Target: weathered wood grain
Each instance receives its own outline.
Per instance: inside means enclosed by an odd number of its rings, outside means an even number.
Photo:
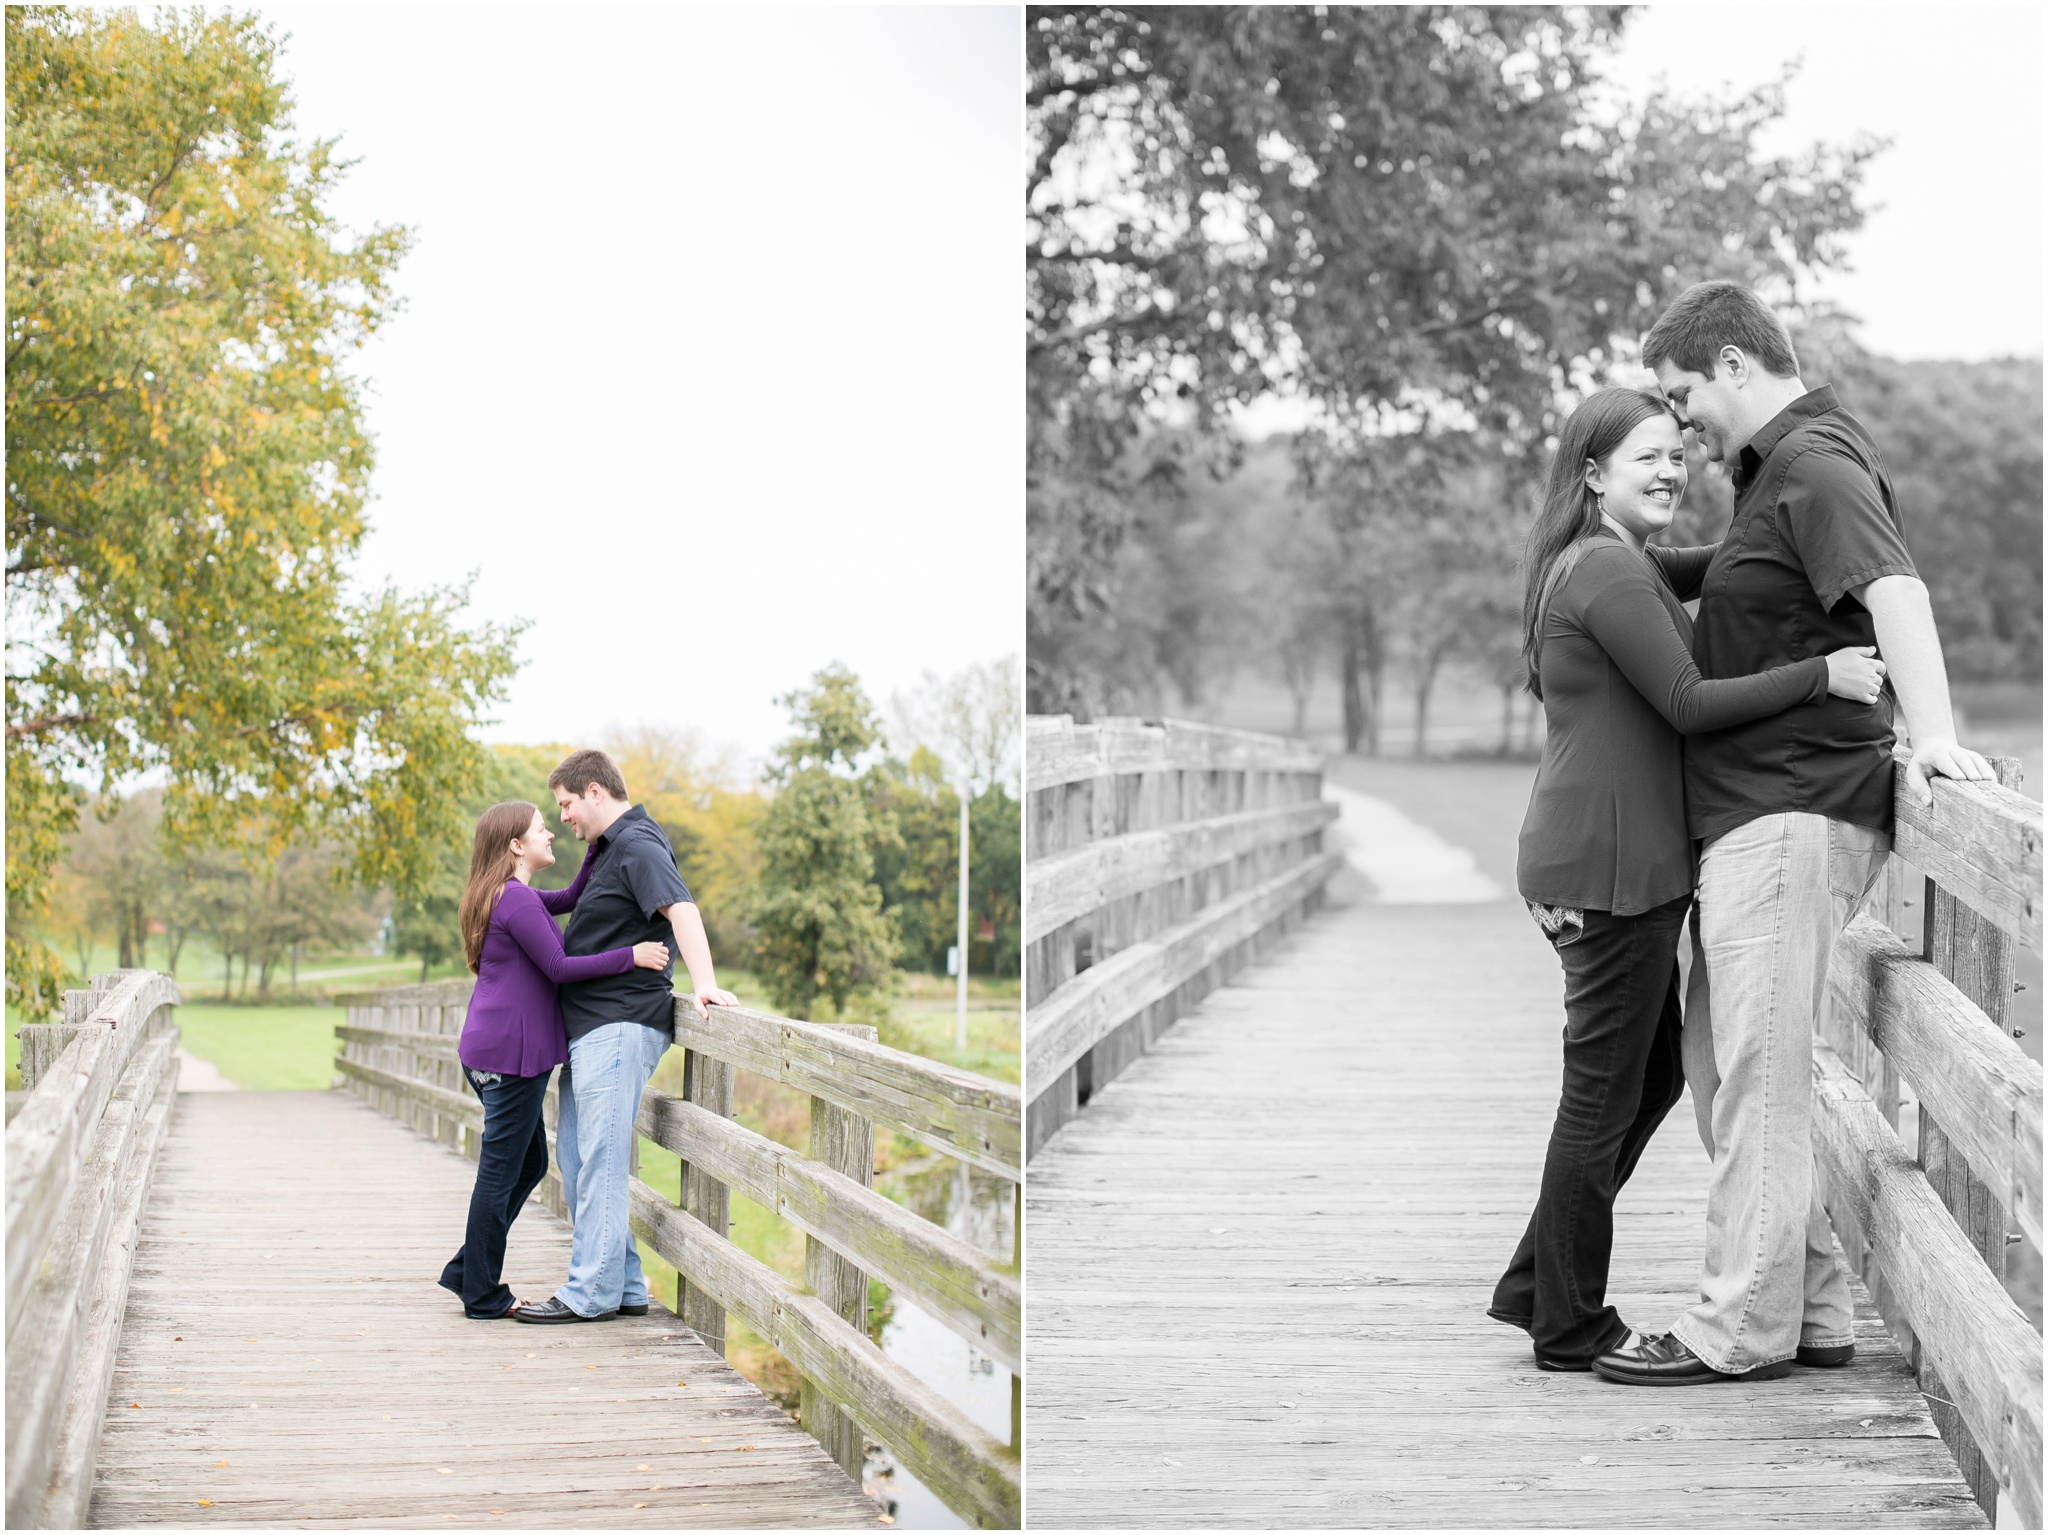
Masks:
[[[684,1098],[692,1109],[725,1123],[730,1121],[733,1108],[733,1066],[698,1051],[686,1050]],[[722,1233],[730,1230],[729,1183],[698,1162],[686,1159],[681,1169],[682,1208],[710,1229]],[[681,1316],[720,1356],[726,1352],[725,1307],[680,1272]]]
[[[1835,951],[1828,981],[1837,1016],[1860,1027],[1906,1079],[1981,1175],[1994,1180],[2006,1202],[2036,1244],[2042,1241],[2042,1127],[2044,1099],[2043,1070],[1930,963],[1912,957],[1905,944],[1879,922],[1863,916],[1853,920]]]
[[[674,1097],[649,1090],[642,1103],[639,1132],[789,1221],[810,1238],[824,1242],[908,1297],[1014,1373],[1021,1373],[1021,1297],[1018,1276],[970,1244],[855,1181],[759,1134]]]
[[[1704,1390],[1647,1391],[1536,1370],[1527,1337],[1484,1316],[1492,1288],[1530,1214],[1558,1096],[1562,982],[1556,959],[1518,905],[1327,908],[1186,1015],[1036,1154],[1027,1186],[1028,1502],[1033,1526],[1212,1528],[1983,1528],[1985,1522],[1934,1429],[1907,1362],[1867,1304],[1858,1304],[1858,1359],[1848,1368]],[[1708,1167],[1683,1101],[1653,1140],[1619,1202],[1609,1297],[1633,1325],[1660,1331],[1697,1293]]]
[[[709,1019],[699,1019],[693,1004],[686,999],[676,1004],[675,1042],[904,1132],[946,1154],[1015,1181],[1021,1178],[1022,1105],[1018,1088],[937,1062],[838,1033],[828,1026],[796,1021],[744,1008],[712,1006]]]
[[[1894,849],[1940,887],[1992,921],[2033,954],[2042,954],[2041,924],[2043,805],[2003,785],[1935,778],[1932,804],[1922,808],[1902,787],[1896,797]],[[1897,770],[1903,786],[1904,768]]]
[[[657,1305],[647,1317],[561,1328],[471,1322],[434,1279],[460,1243],[474,1167],[343,1093],[247,1093],[180,1096],[141,1229],[89,1516],[94,1528],[143,1524],[408,1528],[466,1524],[536,1528],[867,1527],[878,1512],[806,1433]],[[566,1272],[569,1236],[563,1223],[530,1204],[513,1227],[505,1275],[518,1294],[544,1297]]]
[[[815,1095],[809,1102],[809,1165],[837,1176],[849,1191],[870,1189],[874,1170],[874,1123]],[[868,1331],[868,1274],[814,1233],[805,1233],[805,1287],[857,1332]],[[826,1385],[805,1375],[801,1384],[800,1418],[838,1463],[856,1477],[865,1460],[866,1438],[856,1420],[830,1398]],[[847,1025],[843,1029],[871,1041],[878,1039],[876,1028]]]
[[[169,1031],[139,1047],[101,1115],[82,1159],[81,1171],[39,1267],[22,1297],[19,1325],[7,1348],[6,1462],[8,1523],[16,1527],[70,1528],[90,1484],[91,1454],[78,1449],[81,1410],[97,1425],[121,1314],[108,1297],[124,1294],[134,1226],[154,1162],[161,1117],[151,1118],[173,1076],[177,1035]]]
[[[8,1332],[11,1339],[31,1274],[42,1259],[48,1239],[79,1176],[80,1162],[102,1112],[159,1007],[177,1002],[179,993],[170,979],[147,972],[122,972],[117,986],[95,997],[75,1036],[5,1129],[5,1264]]]
[[[1138,832],[1089,843],[1031,863],[1023,942],[1029,944],[1104,904],[1274,843],[1300,839],[1328,825],[1340,814],[1334,802],[1314,800]]]
[[[679,1269],[701,1277],[702,1285],[849,1413],[943,1501],[981,1528],[1020,1528],[1021,1502],[1017,1459],[954,1404],[886,1355],[827,1306],[674,1206],[636,1179],[632,1187],[634,1216],[654,1248]]]
[[[1906,1309],[1922,1353],[1955,1393],[1953,1402],[2021,1518],[2038,1523],[2042,1515],[2043,1353],[2041,1339],[1978,1256],[1863,1089],[1830,1049],[1815,1045],[1815,1143],[1843,1189],[1855,1202],[1855,1218]]]
[[[1025,793],[1092,778],[1170,769],[1235,770],[1256,769],[1280,772],[1320,772],[1321,754],[1308,744],[1266,734],[1176,720],[1154,721],[1115,717],[1078,727],[1068,716],[1035,716],[1027,719]]]
[[[1051,1083],[1120,1024],[1212,963],[1216,958],[1319,890],[1341,864],[1341,854],[1326,853],[1282,872],[1248,890],[1205,907],[1179,926],[1125,949],[1082,973],[1045,999],[1033,1001],[1025,1016],[1026,1079],[1033,1084]]]

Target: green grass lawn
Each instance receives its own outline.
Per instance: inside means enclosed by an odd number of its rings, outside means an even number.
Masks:
[[[337,1050],[334,1028],[346,1021],[346,1010],[340,1007],[263,1007],[189,1003],[176,1010],[185,1049],[216,1067],[228,1079],[245,1090],[326,1089],[336,1074],[333,1063]]]

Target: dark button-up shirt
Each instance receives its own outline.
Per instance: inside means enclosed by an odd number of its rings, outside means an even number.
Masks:
[[[1739,679],[1704,681],[1687,653],[1691,624],[1680,602],[1692,596],[1709,565],[1710,549],[1651,550],[1647,559],[1604,528],[1590,538],[1579,562],[1557,587],[1545,615],[1539,663],[1548,736],[1519,843],[1517,889],[1530,902],[1636,915],[1691,892],[1694,869],[1684,804],[1681,735],[1764,716],[1810,699],[1826,688],[1826,664],[1818,659]]]
[[[1705,576],[1692,647],[1700,672],[1708,678],[1736,677],[1875,641],[1874,621],[1850,590],[1884,575],[1916,575],[1889,475],[1865,426],[1840,406],[1831,387],[1821,387],[1795,400],[1742,448],[1734,470],[1735,508],[1728,532]],[[1709,841],[1762,815],[1805,811],[1889,831],[1892,819],[1892,714],[1889,690],[1873,705],[1824,695],[1785,712],[1688,739],[1685,752],[1689,828],[1693,837]]]
[[[572,1040],[610,1023],[631,1020],[668,1034],[673,1025],[672,981],[679,942],[663,911],[677,901],[691,901],[666,834],[641,806],[633,806],[592,842],[585,856],[592,872],[565,934],[565,949],[570,956],[595,954],[641,942],[664,942],[671,950],[670,964],[659,971],[639,968],[561,986],[560,997],[567,1038]]]

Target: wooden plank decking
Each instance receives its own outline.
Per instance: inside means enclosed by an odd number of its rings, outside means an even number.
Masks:
[[[1483,1316],[1491,1289],[1529,1214],[1558,1088],[1562,981],[1555,959],[1518,903],[1335,906],[1179,1023],[1037,1154],[1027,1184],[1028,1518],[1035,1527],[1210,1526],[1983,1528],[1983,1523],[1905,1364],[1865,1301],[1854,1365],[1758,1385],[1648,1390],[1536,1370],[1524,1335]],[[1631,1322],[1660,1331],[1695,1291],[1707,1170],[1687,1099],[1670,1115],[1621,1200],[1611,1294]]]
[[[181,1094],[142,1228],[90,1514],[93,1527],[141,1525],[689,1528],[875,1525],[878,1511],[811,1437],[657,1305],[646,1318],[560,1328],[469,1322],[435,1279],[460,1237],[474,1165],[338,1092]],[[531,1204],[513,1229],[506,1276],[519,1295],[545,1299],[567,1270],[567,1225]]]

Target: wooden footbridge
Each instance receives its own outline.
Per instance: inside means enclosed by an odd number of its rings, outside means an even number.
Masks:
[[[1931,813],[1903,805],[1887,910],[1925,923],[1858,921],[1836,962],[1830,1030],[1817,1051],[1818,1159],[1859,1302],[1855,1363],[1766,1383],[1656,1392],[1537,1371],[1524,1336],[1483,1316],[1492,1285],[1528,1218],[1557,1094],[1562,985],[1554,957],[1517,901],[1398,905],[1357,891],[1318,802],[1319,765],[1295,743],[1175,723],[1043,721],[1027,731],[1027,994],[1030,1520],[1047,1526],[1714,1527],[2041,1527],[2042,1341],[1998,1283],[2009,1230],[2040,1237],[2042,1076],[2003,1029],[2013,939],[2039,950],[2041,807],[2003,788],[1941,784]],[[1708,1167],[1684,1103],[1651,1145],[1619,1205],[1611,1296],[1631,1323],[1657,1332],[1696,1294]]]
[[[409,988],[352,1000],[338,1067],[350,1092],[177,1094],[177,990],[166,976],[130,970],[69,996],[65,1024],[23,1028],[25,1097],[6,1128],[7,1522],[11,1527],[240,1526],[625,1528],[874,1527],[884,1520],[859,1483],[868,1442],[874,1440],[974,1527],[1016,1528],[1021,1520],[1019,1457],[867,1337],[868,1275],[880,1278],[1013,1373],[1021,1372],[1021,1289],[1014,1254],[985,1254],[871,1189],[875,1129],[892,1129],[1015,1183],[1022,1169],[1019,1090],[879,1045],[872,1029],[809,1024],[736,1008],[677,1012],[686,1092],[645,1095],[639,1132],[685,1159],[681,1207],[635,1180],[635,1227],[680,1273],[682,1294],[638,1317],[572,1328],[469,1322],[435,1279],[460,1240],[482,1107],[462,1087],[454,1054],[469,983]],[[516,1293],[544,1298],[567,1271],[569,1233],[554,1176],[514,1228],[506,1274]],[[736,1068],[787,1084],[811,1099],[808,1155],[754,1134],[730,1118]],[[736,1187],[805,1233],[807,1271],[799,1286],[727,1240],[729,1191]],[[786,1415],[723,1360],[726,1313],[735,1312],[803,1374],[799,1418]]]

